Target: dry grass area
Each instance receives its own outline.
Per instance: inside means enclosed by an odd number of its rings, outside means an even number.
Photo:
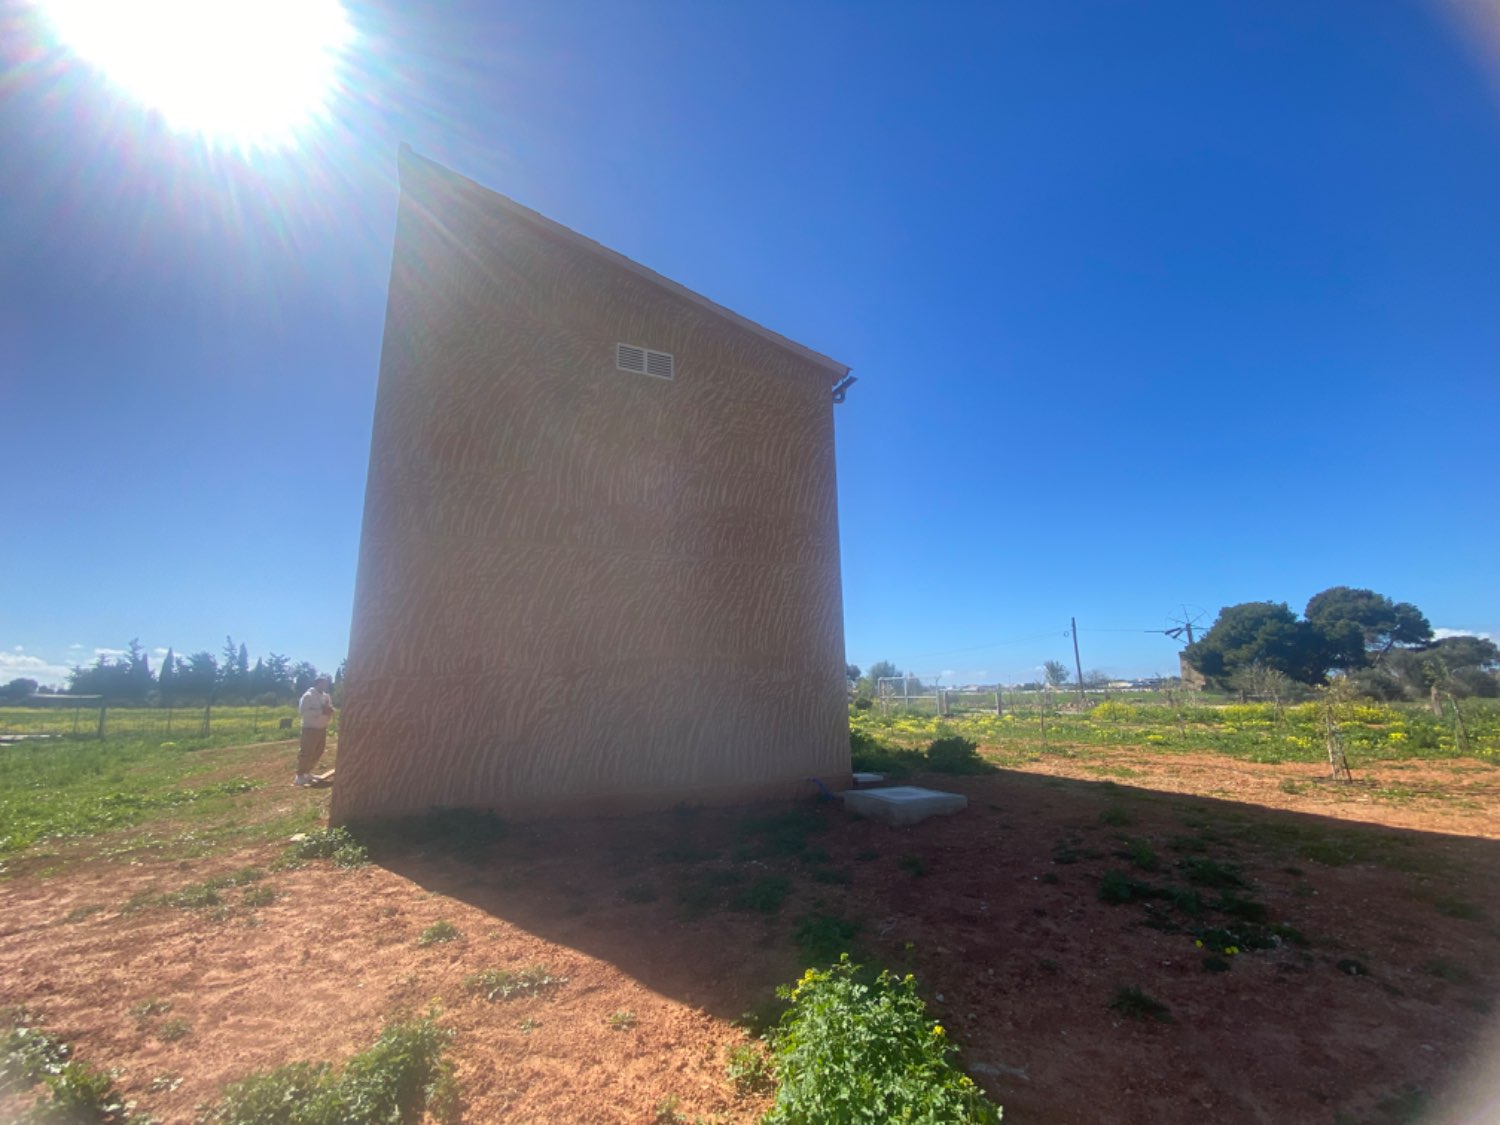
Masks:
[[[1486,1121],[1477,1098],[1494,1097],[1500,1007],[1500,770],[1479,761],[1387,763],[1338,788],[1306,766],[1262,765],[1130,748],[1066,750],[981,777],[916,779],[969,796],[967,812],[899,831],[848,818],[834,805],[691,811],[591,823],[515,825],[497,842],[460,849],[387,843],[369,866],[342,869],[324,860],[276,871],[285,840],[212,847],[166,820],[21,858],[0,885],[0,1005],[25,1005],[83,1058],[118,1071],[117,1086],[160,1122],[190,1122],[237,1077],[296,1059],[339,1061],[369,1044],[392,1014],[442,1007],[468,1122],[756,1121],[767,1097],[739,1092],[725,1073],[726,1052],[748,1036],[736,1018],[771,1006],[774,986],[837,948],[916,974],[968,1070],[1017,1123]],[[242,823],[283,824],[328,794],[287,787],[288,747],[262,747],[247,773],[266,784],[241,798],[233,814]],[[507,999],[489,999],[466,983],[478,973],[541,967],[554,983]],[[190,890],[237,871],[243,880],[196,907]]]

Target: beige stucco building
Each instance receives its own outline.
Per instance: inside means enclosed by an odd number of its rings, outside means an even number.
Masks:
[[[453,806],[491,808],[507,817],[643,809],[812,793],[811,777],[847,784],[849,769],[831,390],[848,368],[742,318],[594,242],[402,148],[400,202],[373,433],[332,815],[334,822]]]

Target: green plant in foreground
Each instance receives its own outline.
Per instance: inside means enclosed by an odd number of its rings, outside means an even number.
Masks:
[[[508,970],[488,969],[468,976],[463,983],[467,990],[484,996],[487,1001],[508,1000],[520,997],[536,995],[547,989],[559,987],[567,983],[568,977],[554,976],[545,965],[535,964],[513,971]]]
[[[999,1122],[1002,1113],[968,1077],[952,1066],[949,1057],[954,1051],[941,1024],[928,1020],[913,977],[896,978],[884,971],[871,983],[861,983],[858,968],[845,956],[826,970],[809,969],[795,985],[778,991],[792,1004],[771,1036],[779,1085],[766,1125],[844,1125],[856,1122],[902,1122],[950,1125]]]
[[[630,1009],[618,1009],[610,1014],[607,1018],[607,1022],[611,1029],[618,1031],[624,1031],[632,1029],[636,1025],[637,1019],[636,1014]]]
[[[459,929],[445,920],[439,920],[424,929],[418,939],[418,945],[424,947],[461,940],[463,936]]]
[[[389,1024],[374,1045],[350,1059],[339,1073],[326,1063],[298,1062],[249,1077],[229,1087],[222,1101],[201,1120],[211,1125],[362,1125],[375,1122],[415,1125],[428,1113],[442,1120],[451,1118],[458,1105],[451,1063],[443,1057],[452,1033],[436,1025],[434,1012],[423,1018]]]
[[[345,826],[310,830],[294,839],[288,855],[295,860],[306,860],[322,858],[330,859],[339,867],[358,867],[368,862],[368,852]]]
[[[6,1012],[6,1021],[12,1024],[0,1042],[0,1095],[29,1087],[46,1075],[58,1073],[69,1059],[70,1050],[67,1044],[48,1035],[37,1027],[25,1009],[17,1008]]]
[[[37,1102],[23,1120],[28,1125],[83,1125],[88,1122],[103,1125],[116,1125],[130,1120],[128,1110],[121,1094],[114,1088],[112,1074],[76,1060],[65,1064],[55,1072],[44,1075],[43,1080],[50,1094],[50,1100]]]
[[[48,1097],[33,1104],[21,1121],[33,1125],[77,1125],[90,1122],[105,1125],[128,1122],[129,1116],[121,1095],[114,1088],[112,1075],[70,1058],[70,1046],[38,1029],[24,1008],[11,1008],[5,1012],[6,1021],[12,1025],[0,1042],[0,1097],[22,1093],[40,1081],[45,1085]]]
[[[744,1042],[730,1047],[727,1051],[726,1073],[740,1095],[749,1096],[769,1092],[775,1086],[775,1072],[770,1060],[760,1045],[753,1042]]]

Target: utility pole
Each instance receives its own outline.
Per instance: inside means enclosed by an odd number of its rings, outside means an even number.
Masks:
[[[1079,653],[1076,623],[1076,618],[1070,618],[1071,633],[1075,655],[1075,668],[1077,675],[1078,689],[1081,703],[1085,706],[1087,702]]]

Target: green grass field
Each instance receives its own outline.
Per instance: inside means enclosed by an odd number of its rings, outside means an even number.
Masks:
[[[85,733],[73,737],[71,713],[23,708],[0,709],[0,730],[48,731],[56,737],[0,744],[0,861],[36,846],[168,818],[199,847],[247,833],[293,831],[310,826],[312,821],[253,827],[234,816],[235,801],[261,783],[232,775],[235,761],[263,764],[268,751],[260,744],[295,736],[295,708],[225,708],[212,711],[210,733],[202,734],[202,710],[110,709],[104,739],[96,738],[97,721],[80,723]],[[851,709],[851,729],[892,747],[915,747],[949,734],[971,739],[997,762],[1044,752],[1064,754],[1090,747],[1139,747],[1168,754],[1191,752],[1213,753],[1256,762],[1327,762],[1322,704],[1304,703],[1278,709],[1269,703],[1174,706],[1159,702],[1105,701],[1085,711],[1062,711],[1038,699],[1034,706],[948,717]],[[1337,703],[1335,714],[1351,763],[1472,757],[1500,764],[1500,702],[1471,700],[1464,703],[1462,735],[1450,709],[1440,718],[1421,705]],[[206,764],[195,753],[209,747],[246,747],[226,761],[222,753]],[[293,720],[290,732],[279,728],[283,718]]]
[[[42,720],[52,721],[52,737],[0,744],[0,861],[40,844],[93,835],[167,816],[180,826],[180,834],[198,832],[198,844],[249,829],[233,815],[237,800],[260,784],[244,777],[224,776],[239,762],[260,764],[270,750],[263,743],[296,736],[295,708],[214,708],[209,735],[202,734],[203,710],[177,711],[170,724],[165,709],[110,709],[104,739],[97,738],[97,711],[80,736],[71,736],[72,716],[58,711],[23,708],[0,708],[0,730],[48,731]],[[247,747],[227,760],[221,753],[206,762],[196,753],[209,747]],[[266,827],[271,832],[309,827],[300,823]],[[281,731],[278,719],[293,717],[292,731]]]
[[[948,717],[896,712],[882,717],[877,709],[851,709],[851,729],[889,745],[911,747],[947,734],[958,734],[1002,755],[1079,747],[1140,746],[1167,752],[1206,752],[1262,763],[1327,761],[1323,704],[1314,702],[1278,707],[1265,703],[1181,706],[1118,700],[1099,703],[1086,711],[1062,711],[1040,699],[997,716],[991,711],[959,714]],[[1356,702],[1335,704],[1335,719],[1351,762],[1472,757],[1500,762],[1500,701],[1467,699],[1462,705],[1462,733],[1450,707],[1441,718],[1423,706]]]

